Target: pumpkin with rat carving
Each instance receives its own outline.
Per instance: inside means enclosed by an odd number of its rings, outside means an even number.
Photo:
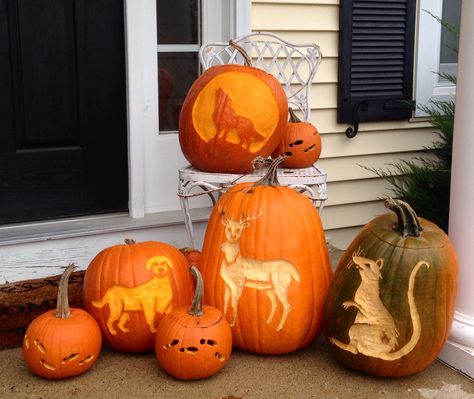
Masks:
[[[386,206],[395,212],[379,216],[367,224],[349,246],[341,258],[337,267],[334,280],[325,303],[325,322],[324,333],[331,351],[338,361],[348,366],[375,376],[396,377],[413,374],[424,369],[435,360],[447,339],[454,314],[457,278],[457,263],[455,251],[446,234],[434,224],[422,218],[418,218],[409,205],[402,201],[389,198],[385,202]]]

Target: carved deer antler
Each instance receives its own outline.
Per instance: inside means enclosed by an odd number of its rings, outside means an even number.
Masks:
[[[248,210],[245,216],[243,215],[245,214],[241,213],[239,223],[241,223],[241,224],[249,221],[258,219],[261,215],[262,214],[262,210],[260,209],[257,213],[253,213],[251,214]]]

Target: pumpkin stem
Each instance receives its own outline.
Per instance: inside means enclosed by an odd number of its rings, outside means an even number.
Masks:
[[[300,123],[302,122],[301,119],[299,119],[295,112],[292,108],[289,108],[289,113],[290,115],[289,122],[294,123]]]
[[[190,266],[190,271],[194,278],[196,282],[196,286],[194,296],[192,302],[191,308],[188,310],[188,314],[194,316],[199,317],[203,315],[202,306],[202,299],[203,295],[204,287],[202,276],[198,269],[195,265]]]
[[[229,46],[237,50],[242,56],[244,58],[245,66],[251,66],[251,59],[250,57],[244,48],[232,40],[229,40]]]
[[[393,211],[397,216],[397,224],[392,228],[398,232],[404,237],[411,236],[415,237],[419,237],[421,232],[423,229],[420,223],[417,215],[411,206],[407,202],[389,197],[384,200],[385,207]]]
[[[270,165],[267,172],[266,173],[261,179],[254,183],[254,186],[261,186],[259,185],[271,186],[275,187],[276,186],[280,186],[277,175],[278,166],[282,163],[283,163],[286,158],[286,156],[281,155],[274,159]]]
[[[60,318],[62,319],[69,318],[71,313],[70,310],[68,298],[68,289],[69,277],[76,267],[74,263],[72,263],[67,266],[60,279],[57,297],[56,318]]]
[[[124,243],[127,245],[131,245],[136,244],[136,241],[135,240],[126,238],[125,240],[124,238]]]

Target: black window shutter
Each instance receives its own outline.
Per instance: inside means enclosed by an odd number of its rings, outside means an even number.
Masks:
[[[408,119],[412,114],[414,107],[412,96],[416,0],[342,0],[340,4],[339,63],[338,117],[338,122],[355,124],[353,132],[347,131],[348,136],[357,132],[359,122]]]

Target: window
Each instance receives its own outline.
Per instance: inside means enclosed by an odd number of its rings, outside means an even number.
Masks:
[[[157,35],[159,102],[159,132],[177,131],[179,114],[182,103],[191,84],[197,77],[199,72],[198,57],[198,52],[201,42],[201,2],[197,0],[157,0]]]
[[[437,100],[444,99],[455,95],[456,89],[453,83],[439,75],[445,73],[456,75],[457,69],[457,55],[458,39],[448,29],[444,28],[434,16],[438,17],[453,26],[459,29],[460,22],[461,0],[421,0],[419,8],[416,73],[416,104],[428,104],[430,100]],[[424,112],[417,108],[415,116],[426,116]]]

